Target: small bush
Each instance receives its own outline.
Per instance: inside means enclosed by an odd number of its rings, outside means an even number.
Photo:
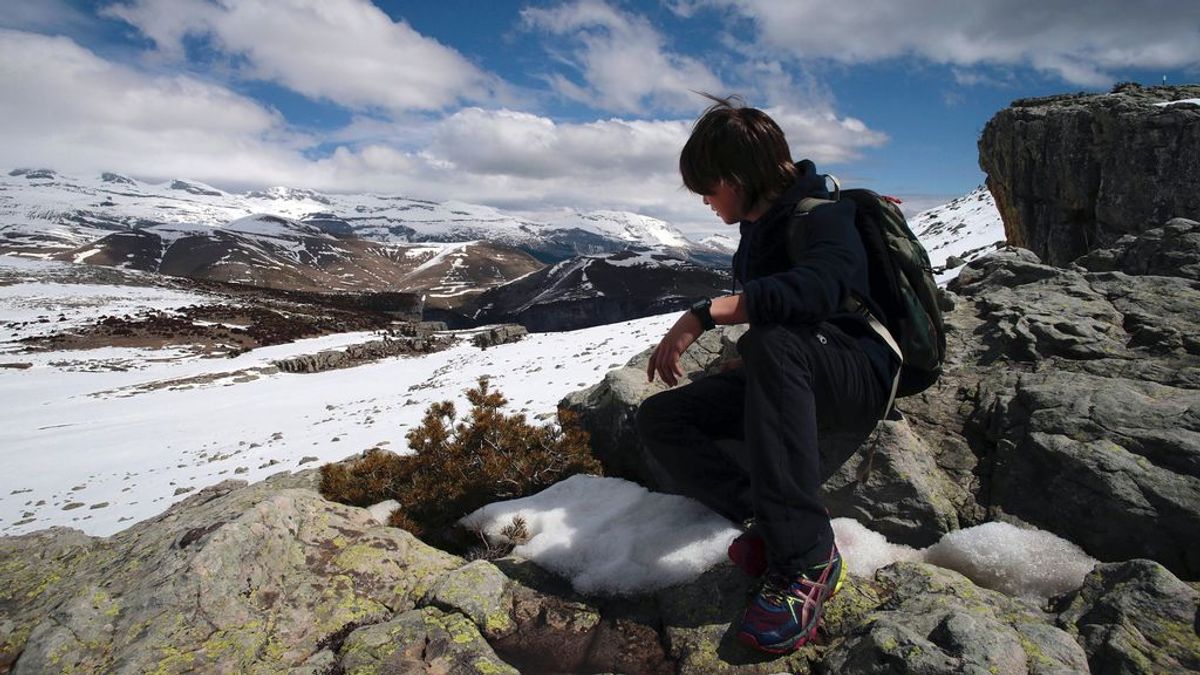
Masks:
[[[434,403],[427,409],[421,425],[406,434],[414,455],[402,456],[381,452],[371,453],[354,462],[322,465],[320,472],[320,491],[327,499],[358,506],[367,506],[392,498],[402,505],[391,515],[390,524],[408,530],[429,543],[457,548],[452,526],[459,518],[489,503],[530,495],[576,473],[600,473],[600,464],[589,454],[588,435],[579,425],[574,413],[561,408],[558,412],[559,425],[535,426],[528,423],[522,414],[506,415],[500,410],[508,403],[501,393],[490,389],[487,378],[480,378],[477,387],[465,392],[472,407],[466,418],[459,421],[453,402]]]

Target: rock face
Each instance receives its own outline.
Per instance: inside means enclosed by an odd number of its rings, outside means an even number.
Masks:
[[[979,142],[981,168],[988,174],[988,186],[1003,217],[1008,243],[1032,250],[1050,264],[1064,264],[1093,249],[1108,246],[1122,235],[1146,231],[1176,216],[1200,218],[1200,105],[1192,103],[1161,104],[1200,98],[1200,85],[1144,88],[1124,84],[1105,95],[1070,95],[1018,100],[987,123]]]
[[[1098,675],[1110,673],[1200,671],[1200,637],[1196,623],[1200,593],[1193,587],[1181,582],[1150,561],[1134,560],[1124,563],[1099,565],[1085,581],[1083,588],[1062,600],[1059,609],[1059,624],[1078,636],[1088,656],[1092,672]]]

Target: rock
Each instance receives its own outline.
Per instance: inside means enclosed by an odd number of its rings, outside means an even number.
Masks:
[[[1059,607],[1059,624],[1078,637],[1087,653],[1092,672],[1098,675],[1114,673],[1200,672],[1200,638],[1196,619],[1200,616],[1200,592],[1172,575],[1160,565],[1148,560],[1132,560],[1127,562],[1100,565],[1088,576],[1082,589],[1062,600]]]
[[[479,333],[473,337],[472,342],[475,346],[484,349],[502,344],[506,344],[518,341],[529,333],[524,326],[517,324],[504,324]]]
[[[624,367],[607,372],[602,382],[587,389],[571,393],[560,402],[560,407],[565,407],[579,414],[581,426],[590,433],[593,453],[604,467],[606,475],[624,477],[654,488],[656,484],[646,464],[636,426],[636,411],[642,401],[652,395],[668,388],[661,380],[647,382],[646,369],[653,350],[649,349],[634,357]],[[746,330],[746,326],[723,326],[703,334],[681,357],[681,367],[685,373],[683,381],[692,380],[718,368],[721,363],[736,356],[736,341]]]
[[[944,266],[945,270],[955,269],[964,265],[966,262],[963,258],[955,255],[951,255],[946,258]]]
[[[342,368],[352,367],[395,356],[431,353],[450,346],[450,340],[428,333],[410,337],[389,338],[349,346],[341,350],[329,350],[307,355],[302,355],[272,362],[275,367],[284,372],[295,373],[313,373]]]
[[[347,675],[374,673],[409,673],[414,672],[495,675],[509,674],[518,675],[518,671],[499,659],[468,619],[459,614],[447,613],[431,607],[401,613],[390,621],[358,629],[348,635],[343,649],[342,668]]]
[[[961,492],[936,465],[935,454],[910,427],[906,421],[883,421],[860,451],[854,454],[823,486],[823,500],[833,516],[854,518],[895,542],[921,548],[934,544],[944,534],[959,528],[958,511],[949,495]]]
[[[315,470],[296,475],[285,473],[249,487],[242,481],[227,481],[189,496],[162,514],[103,540],[85,537],[72,530],[57,529],[0,540],[6,591],[0,602],[4,617],[3,660],[16,661],[13,673],[63,672],[246,671],[301,667],[320,650],[337,644],[350,628],[387,620],[395,613],[413,609],[441,575],[462,565],[462,560],[429,547],[402,530],[378,526],[366,510],[330,503],[314,492]]]
[[[1029,249],[1053,265],[1063,265],[1092,250],[1105,247],[1127,234],[1136,234],[1177,216],[1196,218],[1200,215],[1200,111],[1196,106],[1159,106],[1163,102],[1200,97],[1200,85],[1143,88],[1133,85],[1102,95],[1079,94],[1019,100],[989,120],[979,140],[980,166],[988,175],[987,183],[1003,219],[1008,243]]]
[[[900,562],[880,570],[875,579],[885,586],[890,598],[824,656],[820,664],[824,672],[953,673],[1088,673],[1087,655],[1068,633],[1049,624],[1046,617],[1034,608],[998,593],[979,588],[955,572],[920,563]]]
[[[1119,271],[1131,275],[1143,275],[1159,273],[1166,270],[1175,270],[1170,276],[1177,276],[1200,281],[1200,223],[1184,218],[1173,218],[1162,227],[1143,233],[1139,236],[1127,236],[1117,240],[1112,248],[1100,249],[1083,256],[1074,262],[1091,272]]]
[[[512,603],[510,581],[495,565],[484,560],[476,560],[441,577],[425,598],[425,604],[430,604],[465,615],[490,639],[500,638],[513,632],[516,627],[510,613]]]
[[[1200,497],[1200,391],[1131,380],[1058,372],[1024,374],[1016,378],[1011,389],[997,395],[991,410],[992,436],[996,444],[990,487],[993,508],[1019,517],[1066,538],[1101,560],[1123,560],[1140,556],[1150,557],[1191,578],[1200,576]]]

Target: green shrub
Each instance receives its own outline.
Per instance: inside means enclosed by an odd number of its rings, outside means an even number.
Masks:
[[[434,403],[427,409],[421,425],[406,434],[413,455],[401,456],[383,452],[370,453],[355,461],[321,466],[320,492],[328,499],[357,506],[366,506],[393,498],[402,505],[391,515],[390,524],[410,531],[427,542],[445,547],[461,548],[452,527],[459,518],[489,503],[531,495],[575,473],[600,473],[600,465],[590,454],[588,434],[580,427],[574,413],[564,409],[558,410],[558,425],[535,426],[528,423],[523,414],[505,415],[501,410],[508,402],[499,391],[491,391],[487,378],[480,378],[477,387],[465,392],[472,407],[466,418],[459,421],[453,402]]]

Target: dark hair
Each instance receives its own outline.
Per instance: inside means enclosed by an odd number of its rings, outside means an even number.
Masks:
[[[797,173],[787,142],[780,127],[763,111],[741,105],[741,99],[735,96],[720,98],[701,92],[696,92],[716,102],[695,122],[690,136],[680,154],[680,172],[685,186],[693,193],[710,195],[721,180],[738,188],[743,196],[743,209],[751,209],[763,199],[774,200],[795,180]]]

